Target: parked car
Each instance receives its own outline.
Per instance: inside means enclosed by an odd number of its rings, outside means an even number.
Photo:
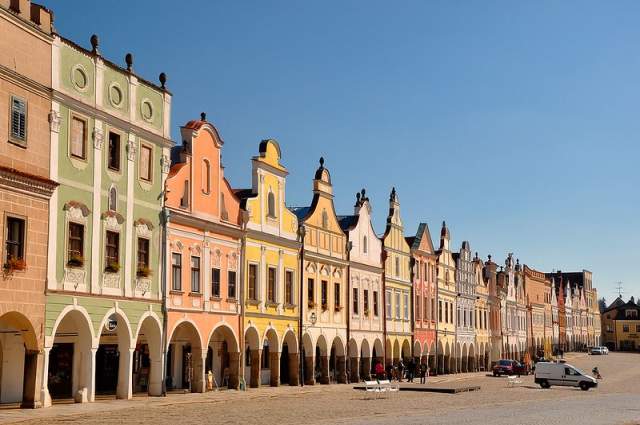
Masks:
[[[494,376],[509,375],[527,375],[531,373],[530,368],[526,365],[514,360],[503,359],[496,362],[492,369],[493,374]]]
[[[603,354],[607,355],[609,354],[609,350],[608,347],[604,346],[599,347],[602,349],[603,353]]]
[[[587,375],[583,372],[569,364],[563,363],[539,362],[536,366],[534,382],[544,388],[549,388],[553,385],[562,386],[571,386],[578,387],[582,390],[585,391],[598,386],[597,381],[594,377]]]
[[[600,348],[599,346],[597,347],[592,347],[590,351],[590,354],[593,355],[604,355],[605,353],[601,346]]]

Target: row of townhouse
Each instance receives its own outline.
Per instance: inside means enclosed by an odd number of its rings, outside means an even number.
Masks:
[[[598,342],[600,326],[591,313],[597,298],[589,273],[546,275],[521,265],[510,254],[502,268],[473,254],[467,241],[454,253],[448,227],[443,223],[437,250],[425,222],[407,237],[396,190],[391,191],[385,232],[378,236],[372,224],[372,206],[364,189],[356,195],[353,214],[338,215],[334,207],[332,178],[322,158],[313,178],[313,195],[309,206],[287,207],[287,171],[278,142],[264,139],[251,161],[251,188],[234,189],[225,177],[222,159],[223,138],[204,114],[180,128],[181,144],[171,140],[171,98],[164,73],[155,84],[135,74],[133,56],[127,53],[123,67],[103,57],[96,35],[87,49],[55,33],[50,10],[26,0],[0,0],[0,109],[10,114],[0,121],[0,208],[2,212],[2,276],[0,280],[0,402],[47,407],[55,400],[93,401],[99,394],[128,399],[135,393],[161,395],[171,391],[203,392],[211,389],[344,382],[369,378],[378,362],[387,365],[412,359],[428,364],[433,374],[482,370],[501,357],[521,358],[528,352],[575,348]]]

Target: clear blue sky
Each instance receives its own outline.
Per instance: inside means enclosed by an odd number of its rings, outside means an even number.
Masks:
[[[640,228],[640,25],[640,1],[562,1],[348,1],[117,1],[41,0],[56,13],[56,27],[62,35],[88,47],[91,33],[100,35],[102,54],[120,64],[128,51],[134,53],[136,72],[155,82],[160,71],[168,73],[168,87],[174,93],[172,123],[178,142],[178,127],[205,110],[225,141],[223,153],[226,174],[233,187],[250,186],[250,159],[262,138],[277,138],[282,148],[283,160],[289,171],[287,204],[306,205],[311,201],[311,180],[321,154],[332,174],[338,214],[351,213],[355,192],[365,186],[373,204],[377,232],[383,231],[391,186],[397,186],[407,236],[414,232],[419,221],[426,221],[436,239],[443,219],[447,220],[455,248],[465,239],[483,257],[491,253],[500,263],[511,250],[522,262],[542,271],[590,269],[594,274],[594,284],[611,303],[616,280],[624,282],[625,296],[640,295],[638,272]]]

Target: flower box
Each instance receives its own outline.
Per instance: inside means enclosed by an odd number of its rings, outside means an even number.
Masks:
[[[69,267],[76,268],[82,268],[84,265],[84,259],[82,256],[78,255],[71,255],[68,260],[67,262],[67,266]]]
[[[118,273],[120,269],[120,266],[118,262],[111,262],[106,266],[104,271],[108,273]]]

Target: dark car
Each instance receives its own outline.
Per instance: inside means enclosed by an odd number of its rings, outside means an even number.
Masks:
[[[530,371],[529,367],[526,365],[514,360],[508,360],[504,359],[496,362],[492,369],[493,374],[494,376],[509,375],[529,375]]]

